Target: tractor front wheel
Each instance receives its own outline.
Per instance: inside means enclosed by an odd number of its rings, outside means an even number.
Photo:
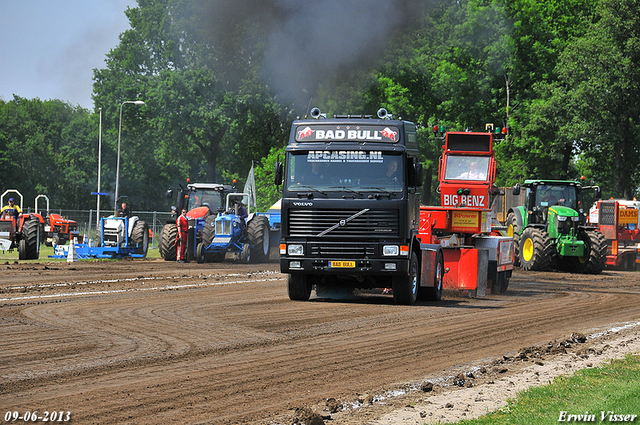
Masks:
[[[270,227],[268,218],[264,216],[255,216],[247,225],[247,236],[248,242],[251,246],[251,262],[264,262],[268,260],[270,247]]]
[[[585,254],[581,257],[576,257],[573,259],[575,267],[574,268],[577,273],[598,274],[604,270],[606,263],[607,248],[607,243],[601,232],[597,231],[591,231],[587,232],[583,231],[578,234],[578,238],[584,242],[585,246]]]
[[[529,227],[524,230],[520,238],[520,264],[523,270],[539,271],[543,271],[548,269],[554,254],[554,248],[547,232],[536,228]]]
[[[145,221],[139,220],[135,224],[131,236],[131,241],[133,245],[137,247],[137,253],[145,257],[146,257],[148,251],[149,241],[149,229],[148,225]]]
[[[204,263],[206,260],[205,250],[205,246],[204,242],[200,242],[197,246],[196,251],[196,259],[197,263]]]

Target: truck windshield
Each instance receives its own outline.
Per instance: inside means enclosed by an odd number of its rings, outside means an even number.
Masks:
[[[469,156],[460,156],[446,155],[445,174],[445,180],[462,180],[483,181],[487,181],[489,162],[489,157]]]
[[[221,196],[221,191],[214,190],[200,189],[193,189],[189,196],[189,208],[192,209],[198,207],[204,206],[208,206],[211,211],[214,212],[220,207],[224,207]]]
[[[404,172],[402,157],[397,154],[393,154],[380,151],[307,151],[303,152],[291,152],[288,156],[286,186],[288,191],[305,191],[316,190],[324,192],[347,190],[362,192],[371,191],[402,192],[403,188]]]

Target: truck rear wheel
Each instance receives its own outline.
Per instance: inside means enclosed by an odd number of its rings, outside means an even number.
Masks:
[[[131,241],[133,245],[137,247],[137,253],[145,257],[146,257],[148,251],[149,241],[149,229],[148,225],[145,221],[139,220],[135,224],[131,236]]]
[[[418,269],[418,263],[416,254],[412,252],[409,267],[409,273],[406,275],[393,276],[392,281],[393,296],[395,304],[406,305],[411,305],[416,302],[418,295],[419,276]]]
[[[21,239],[18,247],[20,260],[26,260],[37,259],[39,258],[40,236],[40,224],[38,219],[34,217],[30,217],[25,219],[22,230],[22,239]]]
[[[434,274],[433,279],[434,283],[434,287],[425,287],[419,288],[418,297],[419,300],[430,301],[440,301],[442,297],[443,288],[444,266],[444,262],[443,257],[441,252],[437,252],[436,259],[434,266]]]
[[[520,264],[523,270],[539,271],[548,270],[554,253],[554,248],[547,232],[535,228],[529,227],[524,230],[520,239]]]
[[[171,223],[163,226],[162,233],[161,242],[159,248],[160,254],[163,259],[167,261],[175,261],[177,257],[177,246],[176,242],[177,236],[177,228],[176,224]]]
[[[267,261],[269,257],[270,241],[270,227],[268,218],[264,216],[255,216],[247,225],[247,236],[248,242],[251,246],[251,262],[262,262]]]
[[[299,301],[307,301],[311,294],[312,286],[310,278],[306,275],[302,274],[288,274],[288,293],[290,300]]]

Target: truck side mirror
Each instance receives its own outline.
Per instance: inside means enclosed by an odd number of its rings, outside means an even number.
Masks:
[[[173,191],[170,189],[166,191],[166,198],[171,199],[173,196]]]
[[[516,183],[513,188],[512,190],[512,194],[515,196],[518,196],[520,193],[520,185]]]
[[[424,181],[423,164],[419,163],[415,165],[415,169],[416,179],[415,179],[417,187],[421,187],[423,185]]]
[[[595,193],[596,199],[601,199],[601,190],[599,186],[596,186],[595,189]]]
[[[276,162],[275,167],[275,173],[274,184],[279,187],[282,183],[283,179],[283,163],[281,162]]]

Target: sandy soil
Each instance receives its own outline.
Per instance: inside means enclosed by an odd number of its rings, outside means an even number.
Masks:
[[[350,300],[313,299],[308,302],[291,302],[286,295],[286,283],[276,264],[177,264],[156,260],[62,263],[0,264],[0,415],[8,411],[69,411],[75,424],[116,424],[125,423],[291,424],[297,420],[309,423],[357,424],[424,423],[465,419],[500,407],[519,390],[581,367],[592,367],[609,358],[638,351],[637,324],[640,320],[640,273],[607,271],[599,276],[516,272],[506,293],[475,300],[448,293],[442,302],[405,306],[394,306],[391,295],[365,294]]]

